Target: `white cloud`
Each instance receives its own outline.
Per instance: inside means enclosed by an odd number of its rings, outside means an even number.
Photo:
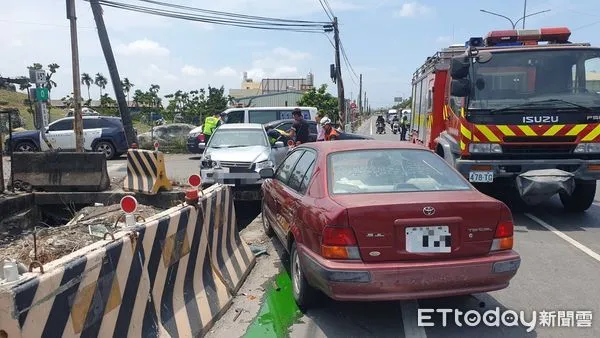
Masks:
[[[395,14],[396,16],[405,17],[412,17],[426,15],[431,13],[432,9],[426,5],[420,4],[416,2],[410,2],[408,3],[404,3],[401,7]]]
[[[215,29],[215,25],[214,24],[202,22],[192,21],[191,24],[199,28],[207,31],[211,31]]]
[[[299,67],[304,65],[304,64],[313,57],[310,53],[300,51],[296,51],[281,47],[277,47],[268,52],[256,56],[252,63],[252,67],[248,72],[249,77],[256,80],[267,77],[303,77],[306,75],[300,75]]]
[[[237,71],[231,67],[227,66],[220,69],[215,73],[217,76],[228,77],[233,77],[238,75]]]
[[[196,67],[190,65],[186,65],[181,69],[181,73],[185,75],[192,76],[200,76],[205,74],[206,73],[204,69]]]
[[[118,45],[115,49],[117,54],[128,56],[167,56],[171,53],[167,48],[160,46],[160,44],[154,41],[144,38],[146,39],[138,40],[134,41],[126,45],[122,44]]]
[[[436,38],[436,42],[439,43],[451,43],[452,39],[452,37],[448,36],[440,36]]]

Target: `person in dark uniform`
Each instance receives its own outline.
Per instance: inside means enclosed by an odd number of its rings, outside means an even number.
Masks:
[[[291,138],[295,139],[295,144],[298,145],[309,142],[309,125],[307,121],[303,117],[301,110],[299,108],[295,108],[292,114],[295,122],[289,132]]]

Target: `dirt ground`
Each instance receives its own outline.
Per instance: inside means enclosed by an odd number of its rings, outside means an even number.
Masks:
[[[27,266],[33,261],[36,260],[43,264],[53,261],[102,239],[104,233],[112,230],[116,227],[124,225],[124,215],[119,204],[107,206],[97,206],[87,207],[79,211],[68,224],[62,226],[38,228],[14,237],[9,241],[5,238],[0,245],[0,260],[7,259],[15,260]],[[140,216],[139,221],[150,217],[163,210],[140,204],[135,215]],[[90,231],[96,235],[91,235]]]

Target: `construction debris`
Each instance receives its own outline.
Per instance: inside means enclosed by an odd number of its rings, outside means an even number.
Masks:
[[[113,232],[124,226],[125,214],[121,211],[120,206],[116,205],[87,207],[77,212],[66,225],[54,227],[38,227],[17,237],[9,243],[0,243],[0,261],[6,259],[12,259],[27,266],[34,261],[45,264],[69,254],[102,239],[106,232]],[[140,204],[135,214],[139,223],[163,210]]]

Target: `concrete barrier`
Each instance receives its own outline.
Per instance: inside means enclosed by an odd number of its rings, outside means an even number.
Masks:
[[[233,221],[227,214],[233,210],[228,186],[217,186],[206,191],[198,206],[181,206],[172,208],[129,230],[116,233],[113,240],[98,242],[44,266],[44,273],[26,273],[21,280],[10,285],[0,285],[0,337],[124,337],[203,336],[231,304],[235,290],[253,266],[255,259],[246,244],[239,240],[235,248],[224,249],[236,243],[237,234],[231,239],[232,227],[224,225]],[[237,256],[241,253],[250,254],[233,277],[226,266],[233,264],[226,253],[232,253]],[[219,238],[222,244],[214,243],[214,238]],[[221,203],[230,204],[224,208],[219,207]],[[215,249],[220,254],[211,254]]]
[[[212,257],[212,261],[216,263],[216,268],[224,280],[231,292],[235,294],[238,291],[255,261],[254,256],[249,247],[242,240],[238,232],[232,193],[229,187],[226,189],[218,189],[211,195],[210,199],[203,201],[208,205],[203,209],[210,210],[215,214],[209,219],[210,224],[209,228],[210,250]]]
[[[166,170],[164,158],[164,153],[157,151],[142,150],[136,149],[129,149],[127,153],[127,175],[124,182],[124,190],[151,195],[158,193],[161,189],[166,190],[172,190],[172,186],[166,174]]]
[[[19,185],[23,190],[38,189],[55,192],[66,191],[87,191],[94,192],[107,190],[110,186],[110,180],[108,175],[106,159],[103,153],[53,152],[26,152],[24,153],[13,153],[12,167],[15,186]]]

